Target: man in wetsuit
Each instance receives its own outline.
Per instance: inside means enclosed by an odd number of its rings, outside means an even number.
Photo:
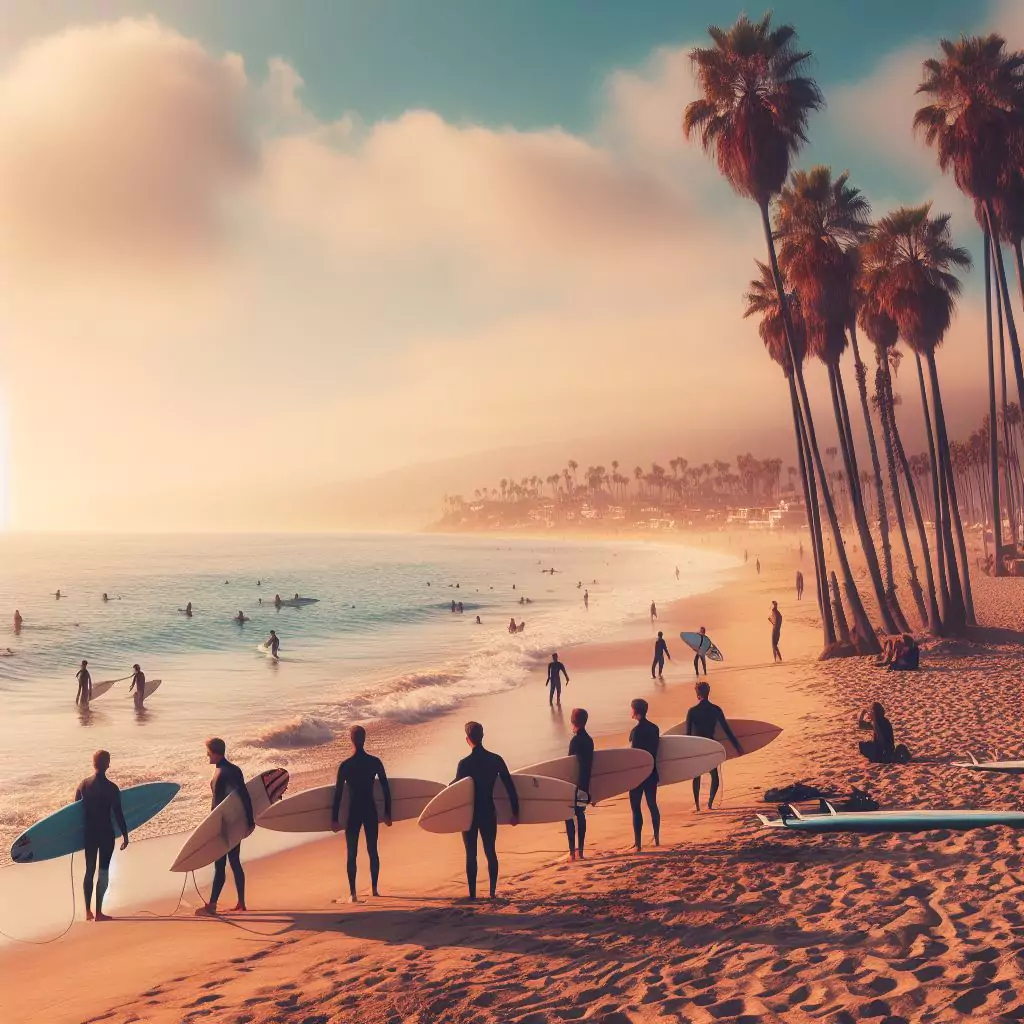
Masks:
[[[122,808],[119,788],[105,776],[110,764],[110,754],[104,750],[97,750],[93,757],[94,775],[79,784],[74,799],[83,803],[85,822],[85,873],[83,886],[87,920],[106,921],[111,919],[102,912],[103,901],[108,885],[108,874],[115,843],[115,835],[112,817],[116,819],[122,838],[121,850],[128,846],[128,831]],[[96,881],[96,912],[94,917],[92,909],[93,884],[98,861],[99,871]]]
[[[731,730],[721,708],[709,701],[710,687],[706,682],[700,682],[694,685],[699,702],[688,711],[686,722],[686,735],[715,739],[716,726],[721,726],[722,731],[739,754],[743,753],[741,746]],[[719,772],[717,767],[710,771],[711,784],[707,809],[711,811],[720,786]],[[693,793],[696,811],[699,811],[700,776],[693,778]]]
[[[374,792],[374,781],[379,778],[384,800],[384,825],[392,826],[390,788],[382,762],[374,756],[367,754],[364,749],[366,733],[361,725],[351,727],[350,736],[354,751],[353,755],[339,765],[332,807],[332,831],[345,831],[347,851],[347,873],[351,903],[358,902],[356,892],[357,857],[359,833],[363,829],[370,863],[372,894],[379,897],[378,884],[380,863],[377,846],[379,824]],[[345,784],[349,792],[347,819],[343,823],[338,819]]]
[[[774,661],[779,662],[783,660],[779,647],[779,643],[783,618],[780,609],[779,611],[777,601],[773,601],[769,618],[770,623],[772,624],[772,643],[773,657]]]
[[[578,779],[577,786],[578,794],[589,794],[589,790],[594,756],[594,742],[586,730],[588,712],[584,709],[576,708],[571,711],[570,719],[574,734],[569,744],[568,755],[577,757],[578,769]],[[584,859],[584,847],[586,832],[585,804],[577,803],[575,808],[574,817],[565,821],[570,860]]]
[[[132,680],[127,691],[130,693],[134,690],[134,704],[136,710],[141,710],[144,704],[146,685],[146,680],[145,675],[138,664],[133,664],[133,671]]]
[[[664,639],[662,631],[659,631],[655,645],[654,654],[651,670],[652,679],[654,678],[657,670],[657,678],[662,678],[665,658],[672,659],[667,647],[667,643]]]
[[[465,724],[466,741],[472,749],[470,754],[459,762],[455,781],[465,778],[472,778],[474,786],[474,807],[471,828],[462,834],[466,852],[466,868],[469,896],[471,900],[476,900],[477,860],[477,838],[482,842],[488,866],[490,898],[495,897],[499,866],[496,850],[497,818],[493,795],[495,782],[500,778],[508,794],[512,812],[510,824],[518,825],[519,801],[513,780],[504,761],[500,756],[484,749],[482,744],[484,732],[481,723],[470,721]]]
[[[270,652],[273,657],[278,657],[278,652],[280,644],[280,641],[274,630],[271,630],[269,638],[267,642],[267,646]]]
[[[657,768],[657,757],[660,740],[660,732],[658,727],[647,719],[648,703],[642,699],[634,699],[631,703],[631,716],[637,723],[632,730],[629,737],[631,748],[647,750],[655,760],[655,765],[647,779],[638,786],[629,791],[629,799],[632,812],[635,851],[640,851],[643,820],[641,806],[642,800],[646,800],[651,818],[655,847],[660,844],[660,811],[657,804],[658,773]]]
[[[702,665],[705,677],[707,673],[706,658],[707,649],[710,649],[710,643],[706,641],[706,627],[701,626],[699,630],[699,634],[701,638],[699,647],[694,656],[694,662],[695,675],[699,677],[699,669]]]
[[[250,832],[255,828],[254,814],[244,777],[240,769],[226,759],[226,745],[224,739],[213,737],[206,742],[206,751],[210,763],[215,765],[216,769],[211,780],[212,800],[211,811],[235,791],[240,796]],[[214,916],[218,913],[217,904],[226,880],[226,865],[230,862],[237,895],[237,904],[233,911],[241,912],[246,910],[245,897],[245,875],[241,864],[240,843],[225,855],[216,860],[213,883],[209,903],[195,911],[197,916]]]
[[[547,684],[549,688],[549,707],[553,706],[557,696],[557,705],[561,707],[561,677],[564,673],[566,686],[569,684],[569,678],[565,667],[558,659],[558,653],[553,653],[547,671]]]
[[[83,659],[79,670],[76,674],[78,684],[78,688],[76,696],[76,704],[81,706],[87,708],[91,699],[92,691],[91,675],[87,669],[88,661]]]

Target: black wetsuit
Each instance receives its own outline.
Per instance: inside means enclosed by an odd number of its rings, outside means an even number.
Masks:
[[[552,706],[556,697],[560,706],[561,686],[561,675],[565,675],[567,684],[569,680],[568,674],[563,664],[559,661],[551,661],[548,666],[547,680],[549,688],[549,706]]]
[[[237,766],[223,758],[218,766],[211,784],[213,790],[212,809],[216,807],[234,791],[239,792],[250,828],[254,826],[253,810],[243,774]],[[238,902],[242,906],[245,902],[245,875],[241,864],[240,843],[223,856],[215,861],[215,868],[210,900],[210,905],[216,905],[226,880],[226,866],[230,863],[235,884]]]
[[[641,803],[645,798],[650,813],[655,844],[658,844],[660,837],[660,811],[657,804],[658,773],[657,768],[657,756],[660,740],[660,732],[657,726],[645,718],[638,722],[631,732],[629,737],[631,748],[647,750],[655,760],[655,765],[647,779],[638,786],[629,791],[629,799],[632,812],[634,836],[634,845],[639,849],[641,845],[642,819]]]
[[[469,897],[476,898],[477,859],[477,837],[482,842],[488,866],[490,893],[493,898],[497,883],[499,866],[495,845],[497,830],[497,819],[493,796],[494,785],[500,777],[508,794],[513,814],[518,815],[519,803],[513,780],[503,759],[477,745],[470,754],[459,762],[456,779],[471,778],[474,784],[474,811],[470,829],[463,833],[466,855],[466,867]]]
[[[666,656],[670,657],[667,646],[667,643],[663,637],[660,637],[656,640],[654,652],[654,659],[652,663],[651,674],[654,679],[657,670],[658,677],[662,675]]]
[[[378,815],[373,791],[375,778],[380,780],[384,801],[385,819],[391,818],[391,793],[383,764],[378,758],[360,750],[339,765],[332,808],[332,823],[338,823],[344,784],[349,786],[349,802],[347,819],[344,823],[347,849],[347,875],[351,894],[355,896],[358,841],[360,830],[364,831],[370,866],[372,890],[377,893],[380,864],[377,846],[379,827]]]
[[[706,658],[706,654],[710,647],[710,643],[704,634],[700,634],[701,638],[699,650],[695,654],[693,663],[696,677],[700,674],[698,666],[702,666],[704,671],[704,675],[707,676]]]
[[[81,668],[76,675],[79,685],[78,692],[76,696],[76,703],[87,704],[91,698],[91,676],[89,672],[86,668]]]
[[[720,725],[727,738],[739,752],[740,747],[728,724],[721,708],[705,698],[688,711],[686,722],[686,735],[714,739],[716,727]],[[709,796],[709,809],[713,804],[720,787],[720,778],[717,766],[710,771],[711,784]],[[700,776],[693,778],[693,791],[695,803],[699,800],[700,784]]]
[[[280,643],[279,639],[275,634],[268,642],[268,646],[271,653],[275,658],[277,656]]]
[[[864,727],[873,729],[873,740],[866,742],[861,742],[858,747],[863,756],[876,763],[892,763],[895,759],[895,744],[894,731],[890,721],[883,715],[876,724],[872,724]]]
[[[772,647],[774,660],[781,661],[782,657],[779,647],[779,643],[783,618],[782,614],[778,609],[774,609],[772,615]]]
[[[119,788],[103,774],[98,773],[92,777],[83,781],[77,789],[75,800],[83,802],[85,821],[85,857],[84,896],[87,910],[91,910],[94,878],[98,859],[99,865],[99,875],[96,887],[96,910],[102,913],[102,904],[107,887],[109,867],[115,844],[114,818],[117,822],[121,835],[127,837],[128,831],[122,808]]]
[[[594,754],[594,742],[585,729],[581,729],[570,741],[568,752],[570,756],[576,756],[579,768],[577,790],[589,794],[590,783]],[[586,831],[585,805],[577,804],[574,817],[567,819],[565,823],[570,853],[577,849],[580,855],[583,856]]]
[[[132,682],[129,688],[129,692],[134,691],[134,700],[136,708],[142,707],[145,697],[145,689],[146,683],[145,674],[140,670],[133,674]]]

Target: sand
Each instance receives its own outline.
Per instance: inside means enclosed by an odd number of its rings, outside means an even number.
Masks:
[[[567,706],[614,679],[625,703],[637,694],[651,700],[651,718],[665,728],[678,722],[692,702],[692,667],[676,634],[704,623],[728,661],[708,667],[714,698],[736,717],[765,718],[785,727],[781,738],[764,750],[726,765],[723,809],[694,814],[689,784],[662,789],[662,847],[632,854],[628,806],[621,798],[591,811],[587,862],[567,864],[559,826],[502,829],[500,902],[464,905],[460,838],[425,836],[410,822],[382,831],[383,899],[348,908],[331,903],[343,888],[341,848],[331,838],[249,864],[250,914],[212,922],[195,920],[188,905],[173,919],[129,915],[110,925],[77,924],[59,944],[9,949],[0,954],[0,1016],[4,1021],[287,1022],[482,1022],[811,1021],[1024,1020],[1022,868],[1019,837],[1005,830],[895,837],[766,835],[753,822],[764,788],[801,779],[834,788],[868,787],[885,807],[1018,806],[1018,779],[976,776],[947,764],[965,752],[1020,754],[1022,581],[974,579],[979,618],[990,625],[970,640],[928,642],[919,674],[888,674],[859,658],[819,663],[820,634],[813,599],[792,599],[797,556],[787,546],[758,541],[762,575],[749,563],[723,589],[661,610],[674,656],[663,687],[650,681],[650,631],[636,629],[636,639],[572,651]],[[869,766],[857,753],[856,713],[873,699],[881,699],[916,760],[907,766]],[[783,609],[782,665],[772,665],[766,613],[774,597]],[[621,744],[629,725],[599,734],[601,745]]]

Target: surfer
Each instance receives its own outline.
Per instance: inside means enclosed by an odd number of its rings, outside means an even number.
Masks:
[[[383,764],[378,758],[365,752],[366,731],[361,725],[351,727],[350,736],[354,751],[353,755],[339,765],[332,807],[332,831],[337,832],[344,830],[347,849],[347,873],[351,903],[358,902],[356,892],[357,857],[359,833],[363,829],[370,866],[372,892],[375,897],[379,897],[378,884],[380,864],[377,846],[379,824],[374,792],[374,781],[379,778],[384,802],[384,825],[392,826],[390,788]],[[339,820],[339,812],[345,783],[349,786],[349,799],[347,819],[343,824]]]
[[[689,709],[686,720],[686,735],[714,739],[716,728],[720,725],[722,730],[739,755],[744,752],[729,726],[721,708],[709,701],[710,687],[706,682],[698,682],[695,686],[698,703]],[[711,811],[720,786],[719,772],[717,767],[709,771],[711,782],[707,809]],[[699,812],[700,776],[693,778],[693,791],[695,810]]]
[[[654,654],[651,670],[652,679],[655,678],[655,671],[657,668],[657,678],[663,678],[663,671],[665,659],[672,660],[662,631],[659,631],[655,645]]]
[[[185,607],[184,614],[188,617],[192,617],[192,603],[188,602]]]
[[[88,708],[92,693],[92,686],[91,675],[88,670],[88,661],[83,659],[79,671],[75,674],[78,681],[78,689],[76,697],[76,704],[84,708]]]
[[[209,763],[216,765],[216,769],[211,780],[212,800],[211,811],[224,801],[233,791],[239,794],[250,833],[255,827],[252,804],[241,770],[226,759],[226,745],[223,739],[215,737],[209,739],[205,745]],[[209,902],[195,912],[197,916],[217,916],[217,904],[226,880],[226,866],[230,862],[237,895],[237,904],[234,910],[240,912],[245,911],[245,875],[241,864],[239,843],[225,855],[216,860],[212,889]]]
[[[128,689],[129,694],[134,688],[135,694],[134,701],[136,710],[141,710],[144,704],[146,685],[146,680],[145,675],[138,664],[134,664],[132,679]]]
[[[578,769],[577,795],[589,793],[594,754],[594,742],[586,730],[589,714],[585,709],[573,708],[570,719],[573,729],[573,736],[569,743],[568,755],[577,757]],[[565,825],[569,848],[569,860],[584,859],[584,846],[586,831],[585,804],[576,803],[574,817],[565,820]]]
[[[14,613],[13,622],[13,626],[15,634],[20,633],[23,622],[23,618],[17,608]]]
[[[510,825],[518,825],[519,801],[513,780],[503,759],[483,747],[484,726],[471,720],[465,724],[466,740],[472,752],[459,762],[455,782],[465,778],[472,778],[474,789],[474,802],[472,822],[469,830],[462,833],[466,852],[466,869],[469,899],[476,900],[477,860],[478,836],[482,843],[488,867],[490,899],[495,897],[499,866],[496,850],[497,818],[493,795],[496,780],[501,780],[508,794],[511,807]]]
[[[233,621],[240,625],[245,623],[249,621],[249,618],[245,616],[242,610],[239,610],[237,615]]]
[[[61,592],[59,588],[55,593],[55,597],[57,601],[61,599]]]
[[[801,570],[797,570],[796,575],[796,592],[797,600],[801,600],[802,598],[804,587],[804,578]]]
[[[97,750],[93,756],[94,776],[79,783],[74,799],[83,803],[85,823],[85,872],[83,886],[87,920],[101,922],[111,920],[102,911],[103,900],[108,887],[109,869],[116,839],[111,816],[116,820],[122,836],[121,850],[127,847],[129,834],[122,807],[119,788],[105,776],[110,764],[110,754],[105,750]],[[96,900],[95,918],[92,909],[92,898],[97,861],[99,870],[95,888]]]
[[[631,716],[637,723],[630,733],[629,739],[631,748],[647,750],[655,760],[655,764],[650,775],[639,785],[628,792],[632,815],[634,838],[634,848],[638,853],[641,849],[641,837],[643,822],[641,806],[642,800],[646,800],[651,819],[655,847],[660,845],[660,813],[657,803],[658,773],[657,768],[657,757],[660,740],[660,732],[658,727],[647,719],[648,705],[647,701],[638,698],[631,701]]]
[[[699,627],[699,636],[701,637],[699,649],[695,652],[694,661],[695,676],[700,676],[699,666],[703,667],[705,677],[707,673],[706,660],[706,652],[710,645],[705,646],[706,630],[705,626]]]
[[[656,606],[655,602],[652,600],[650,608],[650,619],[652,624],[658,617]]]
[[[781,611],[779,610],[777,601],[773,601],[769,617],[769,621],[772,626],[772,648],[774,661],[779,662],[783,660],[778,646],[780,637],[783,618]]]
[[[105,603],[109,601],[109,599],[108,595],[105,591],[102,595],[102,601]]]
[[[269,638],[266,645],[271,654],[274,658],[278,658],[278,652],[280,645],[280,641],[275,631],[271,629]]]
[[[558,659],[557,651],[551,657],[547,670],[547,684],[549,688],[549,707],[551,707],[557,696],[557,705],[561,707],[561,676],[565,675],[565,685],[569,686],[569,677],[564,665]]]

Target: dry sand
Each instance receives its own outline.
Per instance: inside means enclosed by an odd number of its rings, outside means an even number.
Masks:
[[[770,719],[787,730],[773,745],[726,767],[724,809],[695,815],[688,784],[662,789],[663,847],[632,855],[628,806],[622,798],[590,811],[589,860],[568,865],[559,826],[501,830],[502,901],[468,906],[454,902],[464,891],[459,837],[426,837],[410,822],[382,832],[384,898],[349,909],[331,904],[343,886],[340,843],[332,838],[259,861],[249,867],[250,914],[214,922],[195,920],[187,906],[173,919],[131,915],[111,925],[78,925],[59,944],[11,949],[0,955],[0,1019],[7,1021],[211,1022],[313,1024],[332,1022],[473,1022],[810,1021],[1024,1020],[1022,870],[1019,837],[1005,830],[889,837],[768,835],[753,827],[763,789],[800,779],[842,789],[857,784],[891,807],[1019,806],[1019,780],[979,777],[947,765],[962,752],[1020,754],[1022,581],[975,579],[978,618],[989,625],[970,641],[928,642],[919,674],[888,674],[859,659],[817,663],[820,638],[813,600],[793,601],[794,552],[759,542],[763,574],[755,576],[753,559],[726,588],[663,610],[666,635],[705,624],[728,660],[709,667],[714,697],[732,716]],[[692,669],[677,639],[664,688],[649,682],[650,637],[573,651],[567,703],[584,702],[589,681],[621,680],[623,698],[648,696],[653,720],[666,727],[679,721],[692,701]],[[916,760],[908,766],[869,766],[857,754],[856,712],[880,698]],[[783,665],[771,664],[767,612],[774,597],[784,612]],[[600,738],[603,746],[623,742],[628,722]]]

